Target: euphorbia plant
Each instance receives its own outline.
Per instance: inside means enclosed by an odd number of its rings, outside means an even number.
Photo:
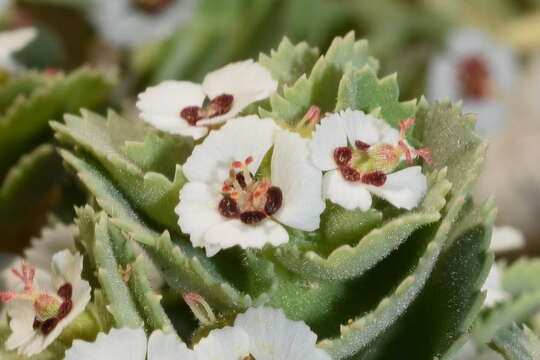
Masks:
[[[84,275],[93,288],[93,297],[81,321],[77,317],[56,342],[69,348],[72,340],[81,337],[76,322],[94,320],[94,326],[86,326],[85,338],[96,336],[96,329],[102,332],[94,345],[75,340],[65,358],[89,359],[96,355],[107,356],[171,359],[181,355],[187,358],[209,359],[217,354],[232,359],[417,359],[450,358],[468,339],[468,332],[483,303],[482,285],[494,260],[488,249],[495,212],[492,200],[477,202],[469,195],[486,151],[486,143],[474,133],[474,116],[462,115],[460,108],[447,103],[428,104],[424,99],[401,102],[395,74],[379,79],[377,61],[369,56],[367,43],[349,35],[335,40],[324,56],[305,44],[292,45],[287,39],[270,55],[261,55],[258,62],[237,62],[209,74],[202,85],[181,81],[158,84],[138,96],[142,122],[111,112],[105,117],[82,109],[81,115],[66,115],[63,122],[51,121],[66,166],[76,174],[88,192],[89,203],[77,209],[77,246],[84,256]],[[149,282],[146,255],[158,269],[167,285]],[[58,318],[54,307],[46,317]]]

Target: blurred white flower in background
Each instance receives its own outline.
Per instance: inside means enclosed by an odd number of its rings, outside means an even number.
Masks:
[[[32,28],[22,28],[20,29],[0,32],[0,69],[10,72],[17,71],[20,67],[13,58],[13,56],[16,52],[25,48],[28,44],[34,40],[37,35],[36,29]]]
[[[540,51],[530,62],[528,67],[523,71],[520,79],[514,89],[507,119],[504,123],[504,127],[490,138],[488,151],[483,171],[480,175],[476,188],[477,197],[482,198],[494,195],[498,205],[498,211],[497,224],[513,226],[523,232],[529,246],[540,250],[540,223],[537,218],[540,211],[540,167],[536,166],[540,152],[539,142],[538,138],[540,133]]]
[[[500,128],[508,112],[508,97],[512,93],[518,73],[518,63],[516,55],[513,50],[480,30],[469,28],[464,28],[453,31],[448,37],[446,53],[437,55],[431,62],[428,70],[427,95],[430,100],[442,100],[448,98],[456,102],[462,100],[464,113],[474,113],[478,114],[477,130],[481,134],[489,134]]]
[[[149,41],[161,39],[169,35],[191,17],[199,0],[90,0],[91,19],[101,36],[115,46],[122,48],[130,48]]]

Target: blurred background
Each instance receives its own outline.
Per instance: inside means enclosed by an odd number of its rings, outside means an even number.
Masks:
[[[540,154],[540,0],[187,0],[0,0],[0,25],[3,31],[31,26],[38,29],[38,35],[28,46],[14,54],[19,66],[52,76],[59,72],[70,72],[83,66],[105,70],[115,78],[115,85],[105,101],[95,107],[100,111],[109,106],[128,113],[138,93],[146,87],[167,79],[201,80],[205,73],[232,61],[259,57],[260,53],[276,49],[285,35],[292,43],[305,42],[323,52],[335,36],[354,31],[357,37],[368,39],[372,55],[381,61],[380,75],[398,73],[402,99],[426,97],[429,101],[448,99],[462,102],[464,112],[478,114],[477,130],[492,141],[484,173],[477,187],[478,197],[495,195],[499,209],[498,226],[513,226],[523,233],[527,247],[506,255],[511,257],[521,253],[540,254],[540,168],[537,164]],[[22,218],[16,230],[0,221],[3,250],[16,250],[25,246],[29,238],[38,234],[45,218]],[[71,205],[85,200],[65,173],[61,178],[64,202],[51,190],[43,206],[53,209],[56,217],[70,217]],[[19,160],[18,155],[8,163],[0,163],[0,190],[10,166]],[[26,148],[31,149],[51,138],[44,129]],[[11,216],[14,209],[3,199],[0,191],[0,215]],[[35,202],[35,197],[11,197],[21,209]],[[12,151],[1,143],[3,129],[0,125],[0,152]],[[0,111],[7,111],[1,95]]]

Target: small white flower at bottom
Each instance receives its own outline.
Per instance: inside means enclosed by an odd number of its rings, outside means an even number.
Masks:
[[[296,134],[279,128],[272,119],[260,119],[254,116],[230,120],[220,130],[211,132],[204,142],[196,147],[182,168],[189,182],[180,191],[180,201],[176,209],[182,231],[189,235],[193,246],[205,247],[208,256],[212,256],[220,250],[238,245],[243,248],[261,248],[267,244],[275,246],[288,242],[289,236],[283,225],[306,231],[313,231],[319,227],[320,217],[325,205],[321,197],[321,172],[311,165],[308,158],[307,141]],[[262,173],[260,167],[265,157],[269,157],[272,150],[270,161]]]
[[[0,32],[0,67],[10,72],[18,70],[19,66],[13,58],[14,53],[26,47],[37,35],[37,31],[33,28],[22,28],[20,29]]]
[[[395,172],[395,168],[405,159],[410,165],[418,155],[430,162],[430,149],[413,149],[405,139],[407,131],[415,118],[400,122],[401,132],[393,128],[383,120],[356,110],[349,109],[339,113],[326,116],[316,128],[311,143],[311,156],[313,164],[322,171],[326,171],[323,180],[323,193],[324,197],[348,210],[359,209],[366,211],[372,206],[371,193],[386,200],[395,206],[409,210],[417,206],[427,190],[427,181],[420,166],[412,166]]]
[[[72,254],[68,249],[53,255],[50,275],[22,262],[21,271],[13,269],[13,274],[20,279],[22,288],[20,292],[0,292],[0,299],[8,303],[7,310],[10,320],[9,325],[12,331],[5,345],[7,350],[17,350],[21,354],[29,356],[39,353],[51,344],[61,333],[63,329],[83,311],[90,300],[91,289],[89,283],[81,279],[81,275],[83,264],[83,257],[79,254]]]
[[[244,360],[254,358],[258,360],[331,360],[330,356],[324,351],[316,347],[317,335],[311,331],[304,322],[287,320],[283,310],[263,307],[248,309],[245,313],[238,315],[233,326],[229,326],[211,331],[208,336],[200,340],[191,350],[174,335],[167,335],[160,331],[153,332],[148,341],[143,329],[112,329],[109,334],[99,334],[94,344],[77,340],[66,353],[65,360],[88,360],[101,359],[128,360],[208,360],[212,359],[235,360]]]
[[[166,334],[161,331],[154,331],[148,340],[144,330],[140,328],[136,329],[122,328],[124,329],[112,329],[108,334],[100,333],[94,342],[90,343],[79,340],[74,341],[72,347],[66,351],[65,360],[103,360],[107,359],[122,360],[197,360],[192,351],[186,347],[186,345],[180,342],[176,335],[170,334]]]
[[[198,84],[186,81],[166,81],[160,84],[149,88],[139,95],[136,106],[141,113],[141,118],[158,129],[163,131],[199,139],[207,134],[209,126],[224,122],[234,117],[250,104],[268,98],[277,88],[277,82],[272,77],[270,72],[260,64],[249,60],[230,64],[207,75],[202,84]]]
[[[510,48],[500,43],[479,29],[469,28],[463,28],[454,31],[448,36],[446,53],[436,56],[431,62],[428,72],[427,97],[433,100],[441,100],[447,98],[456,101],[463,100],[463,111],[478,114],[477,129],[482,135],[492,132],[501,126],[507,112],[506,98],[511,94],[518,72],[518,61],[515,52]]]

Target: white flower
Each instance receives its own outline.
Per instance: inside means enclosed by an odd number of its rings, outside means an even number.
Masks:
[[[172,34],[174,30],[191,18],[195,7],[199,1],[195,0],[90,0],[91,6],[90,12],[91,18],[97,30],[104,38],[117,47],[130,48],[146,42],[162,39]]]
[[[249,308],[246,313],[238,315],[233,326],[212,330],[207,337],[200,340],[192,350],[178,340],[175,335],[168,335],[156,330],[147,340],[143,329],[112,329],[109,334],[99,334],[94,344],[78,340],[74,342],[72,348],[67,351],[65,360],[104,360],[108,359],[121,360],[210,360],[214,359],[227,360],[240,360],[254,358],[258,360],[331,360],[330,356],[321,349],[316,348],[317,337],[304,322],[288,320],[282,309],[262,308]]]
[[[20,279],[22,287],[21,292],[0,292],[0,297],[3,301],[8,303],[7,309],[10,320],[9,324],[12,332],[5,344],[7,350],[18,349],[18,353],[29,356],[39,353],[54,341],[61,333],[63,329],[83,311],[90,300],[91,289],[89,283],[81,279],[83,263],[83,257],[79,254],[72,254],[68,249],[53,255],[50,275],[22,262],[21,271],[14,269],[13,274]]]
[[[170,334],[165,334],[160,331],[153,332],[148,340],[143,329],[134,329],[124,328],[122,329],[113,329],[107,334],[100,333],[94,342],[90,343],[79,340],[74,341],[72,347],[66,351],[65,360],[146,360],[196,360],[193,352],[186,347],[186,345],[180,342],[176,335]]]
[[[238,315],[235,321],[234,326],[243,330],[248,334],[249,340],[249,352],[256,360],[302,360],[306,359],[315,360],[331,360],[330,356],[324,351],[316,347],[317,335],[311,331],[307,325],[300,321],[292,321],[287,319],[283,310],[264,307],[250,308],[243,314]]]
[[[166,81],[156,86],[149,88],[138,96],[137,108],[141,111],[141,118],[155,127],[163,131],[199,139],[207,134],[209,125],[221,123],[236,116],[247,106],[270,96],[277,88],[277,83],[266,68],[250,60],[230,64],[207,75],[201,85],[185,81]]]
[[[14,53],[24,48],[36,37],[37,33],[34,28],[22,28],[17,30],[7,31],[0,32],[0,68],[3,68],[8,71],[16,71],[19,67],[12,57]]]
[[[433,59],[429,67],[428,74],[427,94],[430,99],[437,100],[449,98],[455,101],[463,100],[463,107],[464,111],[478,114],[477,130],[483,134],[491,132],[500,126],[506,115],[505,99],[512,91],[518,72],[518,62],[514,51],[479,30],[470,28],[463,28],[450,33],[447,43],[447,51]]]
[[[260,119],[254,116],[230,120],[220,130],[211,132],[204,142],[196,147],[182,169],[189,182],[180,191],[180,201],[176,209],[182,231],[189,235],[194,246],[205,247],[208,255],[212,256],[220,250],[238,245],[244,248],[262,248],[266,243],[276,246],[288,242],[289,236],[283,225],[306,231],[313,231],[319,227],[320,217],[325,205],[321,197],[321,173],[309,163],[307,141],[297,134],[278,128],[272,119]],[[272,148],[271,164],[264,174],[258,173],[262,160]]]
[[[490,249],[495,252],[502,252],[514,250],[522,248],[525,244],[524,236],[522,232],[512,227],[508,226],[503,226],[501,227],[494,227],[492,235]]]
[[[348,109],[338,114],[329,115],[316,127],[311,144],[311,155],[313,163],[321,170],[326,172],[323,179],[323,196],[335,203],[349,210],[356,209],[368,210],[372,203],[372,193],[386,200],[395,206],[409,210],[417,206],[427,189],[426,177],[422,174],[420,166],[413,166],[394,172],[395,168],[405,157],[410,164],[417,155],[424,157],[429,161],[429,149],[414,150],[404,139],[408,128],[415,119],[411,119],[400,123],[402,129],[401,133],[394,129],[384,121],[362,112]]]

